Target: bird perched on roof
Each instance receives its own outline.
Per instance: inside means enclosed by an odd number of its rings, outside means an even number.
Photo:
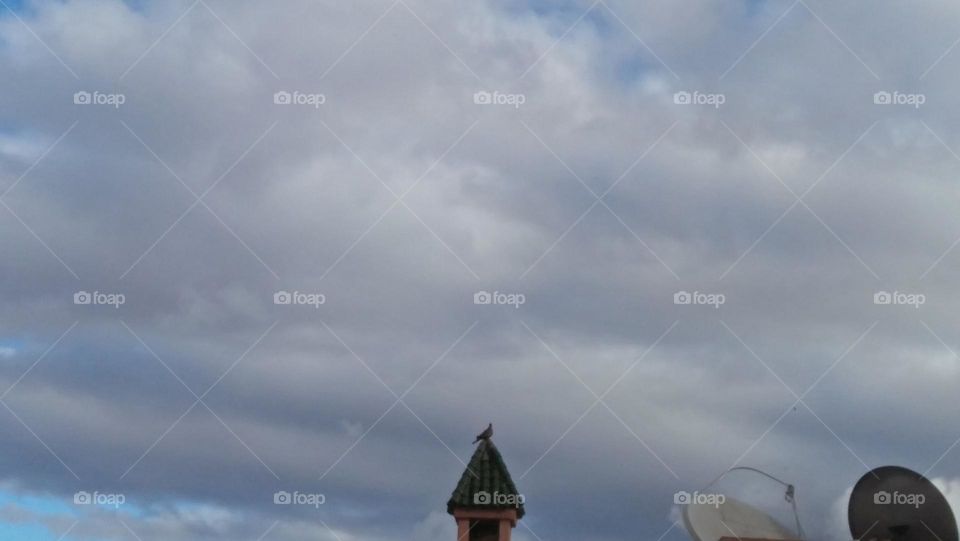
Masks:
[[[487,428],[477,436],[473,443],[475,444],[482,440],[489,440],[493,434],[492,423],[489,423]]]

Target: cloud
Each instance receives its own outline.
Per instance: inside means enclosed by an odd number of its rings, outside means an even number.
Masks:
[[[427,541],[444,541],[457,537],[457,526],[450,516],[441,511],[433,511],[415,526],[412,538]]]
[[[472,436],[493,420],[498,445],[530,505],[517,537],[657,540],[668,529],[673,492],[699,487],[735,463],[755,465],[795,484],[809,534],[845,531],[824,521],[844,491],[872,464],[938,464],[933,474],[952,479],[955,423],[946,408],[957,372],[952,246],[960,232],[953,201],[958,141],[952,53],[955,6],[879,6],[867,13],[846,5],[688,2],[669,8],[625,2],[547,4],[490,1],[463,6],[425,0],[330,6],[297,0],[279,8],[253,2],[143,2],[38,2],[0,21],[0,69],[9,76],[0,97],[0,238],[7,256],[0,288],[0,322],[6,335],[37,349],[36,365],[6,363],[0,370],[3,399],[0,475],[20,492],[66,501],[81,488],[122,491],[142,514],[126,517],[142,539],[234,539],[273,527],[272,538],[447,537],[454,523],[442,510],[470,454]],[[96,515],[76,527],[91,540],[127,535],[112,516]],[[325,493],[322,510],[272,504],[277,490]],[[921,108],[874,104],[873,94],[882,91],[925,94]],[[521,307],[473,304],[479,290],[524,294]],[[677,291],[724,295],[722,307],[673,304]],[[126,296],[122,307],[73,303],[77,290]],[[673,103],[676,91],[725,96],[720,108]],[[873,303],[879,291],[924,294],[923,306]],[[274,304],[278,290],[324,296],[324,304]],[[76,92],[125,97],[121,106],[73,103]],[[325,97],[322,105],[273,103],[280,91]],[[477,91],[514,97],[511,103],[474,103]],[[65,531],[71,517],[62,516],[50,531]],[[27,522],[52,521],[17,509]]]

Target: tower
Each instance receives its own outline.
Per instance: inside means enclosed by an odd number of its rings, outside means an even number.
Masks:
[[[447,504],[447,510],[456,520],[458,527],[457,541],[510,541],[512,529],[525,513],[523,496],[519,494],[497,448],[489,438],[480,439],[478,446],[452,494]]]

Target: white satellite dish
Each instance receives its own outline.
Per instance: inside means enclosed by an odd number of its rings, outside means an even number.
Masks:
[[[771,540],[780,541],[798,541],[804,538],[798,519],[796,523],[797,531],[792,531],[765,512],[749,504],[726,495],[711,494],[707,490],[732,470],[747,470],[759,473],[785,486],[786,490],[784,497],[790,504],[796,518],[796,511],[793,486],[759,470],[747,467],[739,467],[729,470],[708,485],[698,495],[708,497],[702,498],[694,497],[682,507],[682,516],[685,527],[695,541],[720,541],[721,539],[745,541]]]
[[[682,515],[685,526],[695,541],[718,541],[722,538],[780,540],[797,540],[799,535],[779,523],[774,518],[757,508],[733,498],[727,497],[722,503],[691,503],[683,506]]]

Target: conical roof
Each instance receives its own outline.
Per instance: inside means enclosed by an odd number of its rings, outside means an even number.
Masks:
[[[481,440],[468,465],[461,477],[447,504],[448,513],[453,514],[454,509],[517,509],[517,519],[525,514],[522,496],[519,494],[499,451],[490,439]]]

